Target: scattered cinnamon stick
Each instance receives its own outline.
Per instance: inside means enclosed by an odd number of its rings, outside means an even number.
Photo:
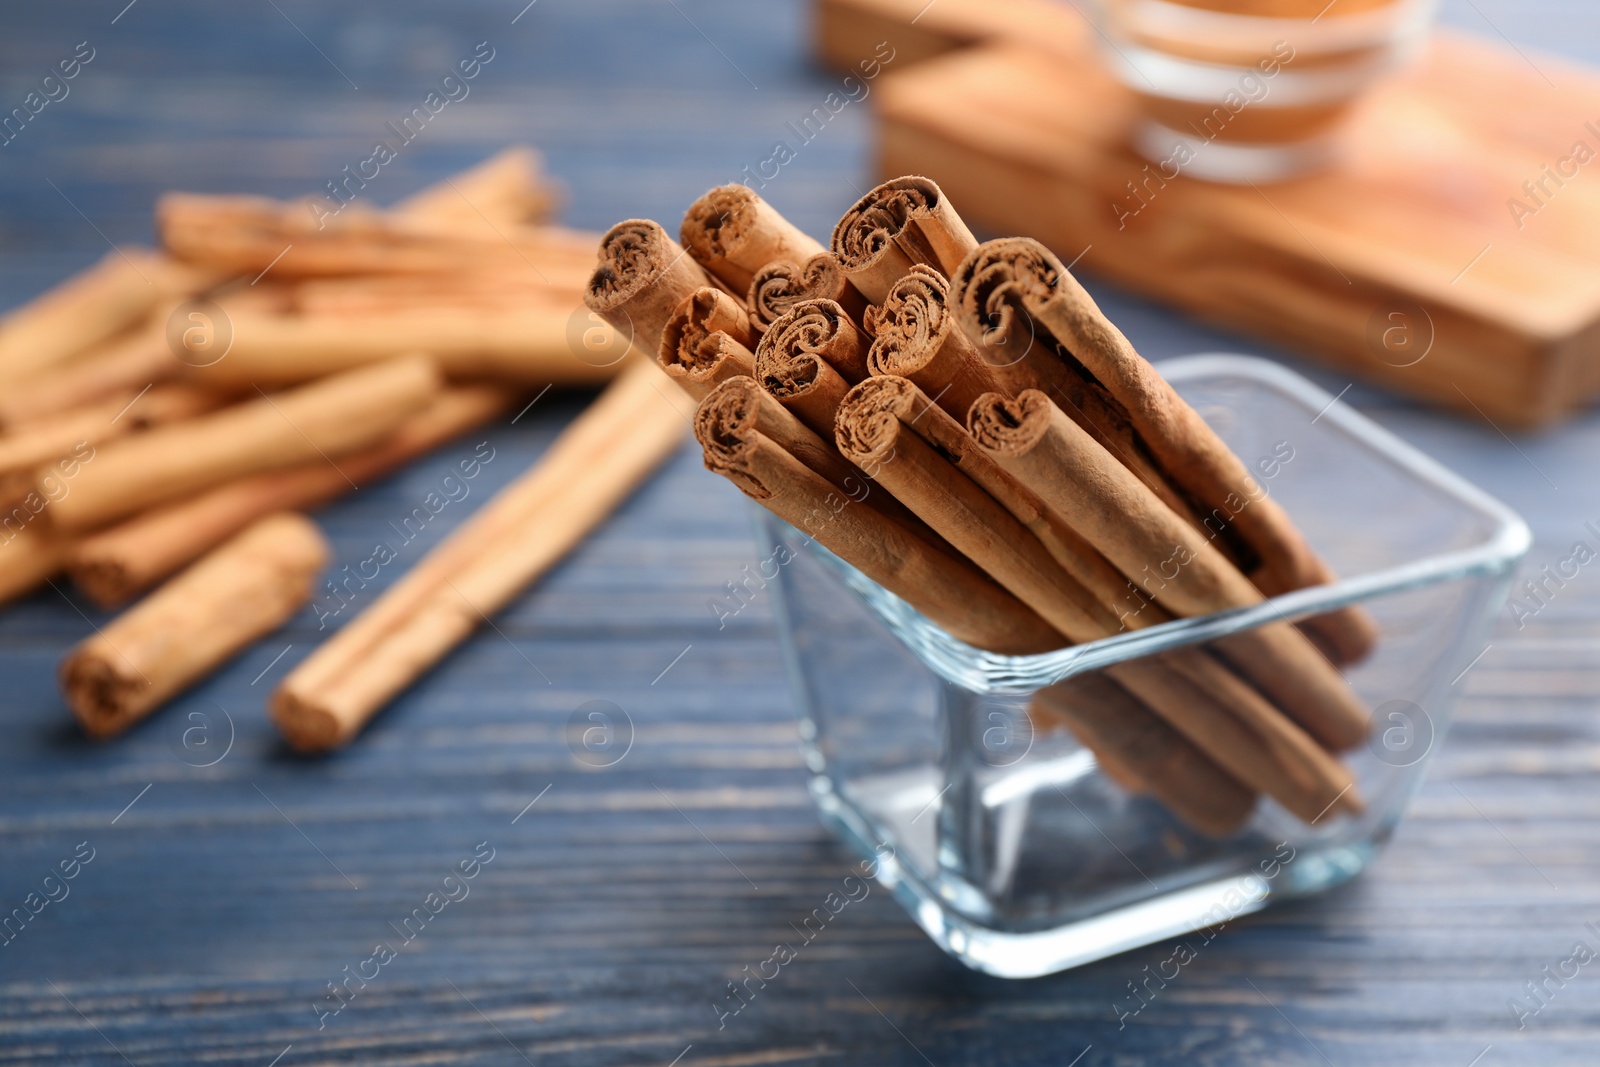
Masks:
[[[821,244],[793,225],[757,194],[743,185],[731,184],[714,188],[693,203],[686,213],[680,228],[680,241],[697,262],[733,292],[741,296],[748,291],[756,273],[774,260],[804,261],[825,251]]]
[[[486,237],[498,235],[499,227],[508,224],[546,222],[558,204],[558,198],[554,189],[544,177],[539,154],[528,146],[513,146],[466,170],[401,200],[391,207],[392,212],[415,219],[466,227],[488,227]]]
[[[886,181],[867,193],[840,220],[831,237],[831,252],[838,258],[850,281],[874,304],[882,304],[892,284],[918,264],[934,268],[948,278],[978,243],[935,183],[925,177],[909,176]]]
[[[132,513],[246,475],[318,461],[333,463],[340,455],[377,442],[426,404],[439,388],[438,370],[428,358],[414,355],[339,374],[274,396],[266,394],[217,412],[108,443],[72,479],[70,492],[50,506],[50,520],[57,529],[81,533]]]
[[[865,298],[848,280],[836,257],[828,252],[822,252],[800,263],[781,259],[771,261],[754,273],[746,299],[753,329],[762,333],[776,320],[799,303],[814,300],[829,300],[839,304],[857,327],[861,327],[867,304]]]
[[[393,358],[398,352],[427,351],[451,380],[488,379],[530,385],[594,385],[614,378],[619,368],[614,361],[591,362],[576,355],[570,333],[573,307],[530,307],[508,313],[477,313],[467,310],[425,309],[367,316],[231,315],[233,339],[225,359],[189,372],[190,379],[216,388],[288,385]],[[608,330],[604,324],[584,328]]]
[[[685,428],[684,413],[669,399],[671,393],[657,368],[639,362],[623,374],[563,434],[534,468],[500,492],[356,618],[347,624],[290,674],[272,695],[272,719],[292,745],[305,751],[323,751],[347,742],[378,710],[574,547],[677,447]]]
[[[61,664],[61,683],[67,702],[85,730],[99,739],[117,734],[213,670],[247,644],[278,627],[310,599],[316,576],[328,559],[328,545],[313,523],[298,514],[279,514],[261,520],[75,648]]]
[[[144,512],[127,521],[82,539],[69,550],[66,567],[76,585],[102,608],[118,606],[265,515],[284,510],[310,510],[350,492],[353,485],[370,482],[509,409],[517,394],[497,386],[454,386],[445,390],[380,443],[341,457],[337,468],[323,460],[234,480],[193,497]]]

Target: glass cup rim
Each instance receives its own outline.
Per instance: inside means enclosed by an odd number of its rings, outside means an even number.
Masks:
[[[1164,378],[1176,385],[1183,381],[1228,375],[1247,378],[1276,389],[1399,468],[1492,521],[1494,531],[1480,543],[1268,598],[1254,606],[1177,620],[1047,652],[1021,656],[987,652],[957,638],[803,533],[757,506],[772,528],[792,530],[801,540],[801,549],[836,574],[904,644],[946,681],[977,692],[1029,692],[1082,672],[1179,647],[1210,641],[1274,621],[1293,620],[1451,579],[1502,574],[1516,565],[1532,545],[1532,531],[1516,512],[1474,485],[1289,368],[1259,357],[1207,352],[1156,362]]]

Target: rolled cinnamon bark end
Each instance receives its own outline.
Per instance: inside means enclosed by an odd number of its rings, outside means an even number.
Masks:
[[[988,393],[973,405],[970,422],[973,436],[994,454],[1001,465],[1063,517],[1126,575],[1175,615],[1192,616],[1254,605],[1263,595],[1204,537],[1172,511],[1041,393],[1030,389],[1014,400]],[[1233,665],[1319,741],[1336,751],[1352,747],[1366,736],[1370,714],[1340,675],[1300,633],[1284,623],[1273,623],[1224,638],[1218,645]]]
[[[680,226],[680,240],[697,262],[736,293],[747,293],[756,272],[774,260],[804,261],[824,251],[822,245],[789,222],[754,191],[742,185],[732,184],[711,189],[690,206]]]
[[[1221,529],[1219,543],[1266,596],[1333,581],[1333,573],[1239,459],[1105,317],[1092,298],[1049,250],[1029,238],[1006,238],[976,247],[952,274],[958,317],[970,337],[998,339],[1002,352],[991,360],[1016,359],[1015,346],[1041,343],[1038,332],[1046,333],[1051,347],[1081,367],[1117,401],[1165,475],[1196,504],[1194,521],[1209,530]],[[1338,663],[1362,659],[1376,639],[1375,623],[1361,610],[1348,607],[1301,623]]]
[[[698,289],[713,284],[706,272],[655,221],[635,219],[617,223],[602,237],[598,252],[599,262],[591,276],[584,294],[584,303],[643,352],[657,352],[668,320],[679,305]]]
[[[890,287],[881,305],[867,309],[866,326],[873,338],[866,362],[871,374],[908,377],[956,419],[964,422],[971,404],[984,392],[1004,391],[1004,383],[984,361],[971,341],[957,327],[948,309],[949,285],[937,271],[917,264]]]
[[[917,264],[928,265],[948,277],[978,243],[933,180],[918,176],[907,176],[888,181],[872,189],[841,218],[831,237],[831,251],[837,256],[851,282],[873,303],[883,303],[892,284]]]
[[[752,326],[758,333],[763,332],[788,310],[803,302],[813,300],[829,300],[839,304],[854,325],[861,328],[867,303],[864,297],[848,280],[836,257],[826,251],[813,256],[802,263],[786,260],[769,262],[754,274],[747,297]]]
[[[280,511],[312,509],[351,491],[352,486],[379,477],[512,407],[516,392],[497,386],[459,386],[444,389],[433,401],[378,444],[341,458],[338,469],[321,460],[289,469],[250,476],[213,488],[192,498],[145,511],[128,520],[82,539],[68,552],[67,569],[76,585],[103,609],[118,606],[264,516]]]
[[[244,475],[320,461],[336,465],[336,457],[377,442],[426,405],[439,391],[441,381],[434,363],[425,356],[409,356],[340,374],[273,396],[265,395],[214,413],[116,440],[79,465],[67,494],[51,505],[51,520],[58,529],[79,532]],[[44,469],[40,478],[54,477],[53,468]]]
[[[1105,771],[1125,786],[1150,794],[1187,825],[1210,837],[1225,837],[1237,830],[1251,816],[1257,795],[1218,767],[1187,739],[1120,686],[1098,672],[1089,672],[1037,691],[1032,699],[1029,713],[1046,725],[1060,721],[1096,756]]]
[[[86,732],[106,738],[120,732],[216,668],[246,644],[278,627],[310,598],[316,575],[328,559],[328,546],[314,524],[300,515],[280,514],[259,521],[69,653],[61,668],[61,683],[66,700]]]
[[[853,388],[840,406],[835,423],[836,442],[844,456],[862,468],[953,547],[1074,642],[1092,641],[1115,629],[1114,621],[1108,622],[1109,610],[1058,564],[1024,526],[938,450],[908,428],[903,392],[889,379],[870,378]]]
[[[695,430],[707,469],[727,477],[745,493],[912,606],[956,638],[982,649],[1009,655],[1034,654],[1063,646],[1066,640],[1046,622],[969,563],[900,522],[841,493],[826,478],[761,430],[760,401],[736,380],[721,386],[704,400],[696,413]]]
[[[755,373],[755,357],[750,348],[756,340],[747,312],[735,299],[722,290],[703,286],[679,305],[664,328],[657,360],[667,376],[698,400],[719,382],[735,376],[749,376]]]
[[[858,500],[868,492],[869,485],[865,475],[843,458],[831,442],[821,437],[783,406],[752,377],[737,376],[721,382],[695,412],[696,438],[712,442],[701,446],[710,454],[724,448],[736,452],[752,433],[760,433],[854,500]]]
[[[863,339],[839,306],[831,301],[812,301],[796,305],[772,324],[757,345],[755,375],[764,388],[794,413],[808,426],[826,440],[833,439],[835,414],[862,366]]]

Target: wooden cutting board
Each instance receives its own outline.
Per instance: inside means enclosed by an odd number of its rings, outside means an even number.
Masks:
[[[992,231],[1036,236],[1077,267],[1221,324],[1247,330],[1403,391],[1483,416],[1506,428],[1546,425],[1589,403],[1600,390],[1600,74],[1460,34],[1438,32],[1422,62],[1363,101],[1346,132],[1344,158],[1335,170],[1283,184],[1223,186],[1180,177],[1168,181],[1124,147],[1134,101],[1100,63],[1094,33],[1071,6],[1044,0],[937,0],[933,5],[895,0],[820,0],[817,27],[818,51],[835,66],[850,66],[885,38],[901,50],[873,90],[881,125],[877,165],[882,176],[921,172],[937,180],[972,224]]]

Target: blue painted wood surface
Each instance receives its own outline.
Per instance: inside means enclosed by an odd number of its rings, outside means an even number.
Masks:
[[[754,557],[744,502],[685,450],[569,560],[394,705],[348,751],[322,761],[292,757],[262,715],[263,695],[319,638],[309,611],[125,738],[97,746],[79,736],[54,690],[55,662],[100,616],[49,591],[0,614],[0,911],[17,906],[83,841],[94,857],[0,955],[0,1063],[277,1064],[758,1064],[1192,1064],[1594,1064],[1600,1056],[1600,962],[1579,970],[1522,1029],[1507,1003],[1600,923],[1600,577],[1586,569],[1522,630],[1504,616],[1488,652],[1465,678],[1457,726],[1387,855],[1354,885],[1238,923],[1123,1030],[1112,1005],[1170,949],[1159,945],[1048,979],[1012,984],[971,974],[941,955],[881,891],[844,915],[722,1030],[711,1004],[844,876],[852,861],[819,827],[806,794],[768,603],[759,601],[719,631],[705,601]],[[567,222],[597,229],[632,214],[673,222],[700,191],[769,156],[785,122],[812,109],[834,82],[807,61],[807,14],[798,4],[636,0],[311,4],[98,0],[0,11],[0,106],[10,108],[80,40],[97,49],[65,100],[49,105],[0,156],[0,305],[22,300],[119,244],[149,242],[152,198],[166,188],[298,196],[318,190],[480,40],[496,50],[468,99],[452,106],[371,185],[374,202],[387,202],[516,140],[537,143],[568,190]],[[1529,570],[1559,559],[1600,513],[1600,419],[1589,415],[1543,437],[1518,439],[1357,386],[1345,398],[1521,510],[1537,532]],[[853,104],[785,168],[767,195],[803,227],[820,235],[869,182],[870,114]],[[318,514],[342,562],[353,561],[471,445],[464,441]],[[1474,0],[1446,12],[1466,27],[1600,62],[1588,5]],[[481,432],[498,450],[465,505],[442,514],[433,538],[537,456],[585,398],[550,394],[522,421]],[[462,900],[448,905],[333,1016],[326,988],[356,969],[481,841],[494,851]],[[1106,309],[1150,356],[1260,347],[1097,287]],[[566,724],[580,704],[611,700],[632,720],[633,747],[610,768],[585,768],[567,747]],[[199,713],[227,755],[198,768]],[[1384,522],[1351,500],[1351,523]]]

